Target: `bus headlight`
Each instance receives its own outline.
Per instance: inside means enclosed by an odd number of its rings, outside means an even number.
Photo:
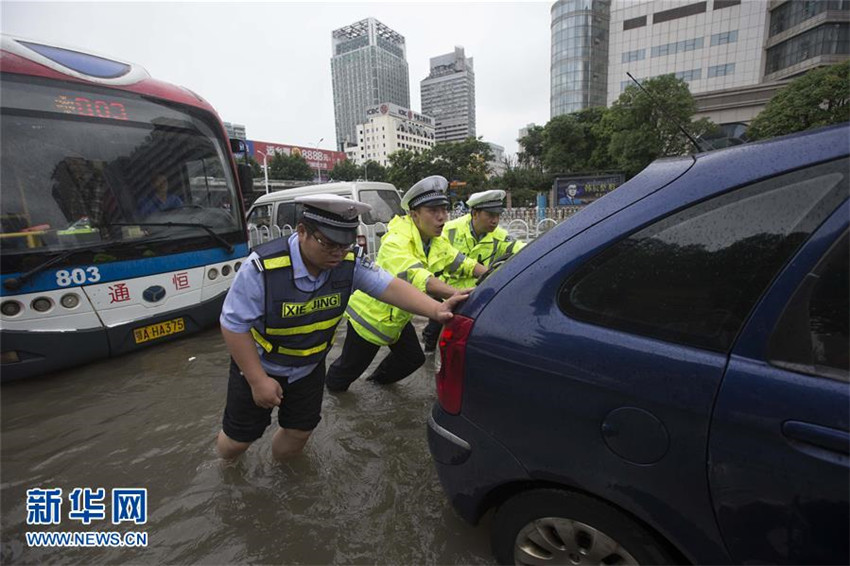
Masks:
[[[61,297],[60,302],[62,306],[68,309],[72,309],[77,307],[80,302],[79,296],[73,293],[69,293]]]
[[[215,280],[218,276],[219,274],[217,269],[215,268],[210,268],[208,272],[208,278],[211,280]]]
[[[5,301],[0,306],[0,311],[3,315],[11,317],[18,315],[22,309],[22,305],[18,301],[11,300]]]
[[[38,297],[32,301],[31,306],[35,311],[43,313],[52,309],[53,303],[49,298],[45,297]]]
[[[234,266],[234,271],[237,272],[240,268],[242,264],[241,262],[236,262]]]
[[[222,266],[221,271],[222,275],[226,277],[226,276],[230,275],[231,271],[231,269],[230,265],[226,265]]]

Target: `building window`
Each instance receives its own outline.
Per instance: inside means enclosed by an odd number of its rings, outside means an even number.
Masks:
[[[637,50],[630,51],[622,54],[622,63],[626,63],[645,59],[645,49],[639,49]]]
[[[670,55],[680,52],[685,52],[703,48],[704,44],[704,38],[702,37],[692,39],[651,47],[651,56],[652,58]]]
[[[729,63],[729,64],[714,66],[710,66],[708,69],[708,73],[707,78],[710,78],[734,74],[735,70],[735,63]]]
[[[845,55],[850,54],[850,24],[843,23],[839,24],[825,24],[782,42],[767,50],[765,74],[770,74],[802,62],[808,59],[822,55]]]
[[[647,16],[642,16],[623,21],[623,31],[625,31],[645,26],[647,22]]]
[[[653,24],[659,23],[706,12],[706,2],[699,2],[697,3],[691,4],[668,10],[653,13]]]
[[[683,71],[675,73],[675,77],[682,80],[686,81],[701,80],[701,69],[693,69],[691,70]]]
[[[731,30],[733,31],[724,32],[711,35],[710,46],[722,45],[737,42],[738,30]]]
[[[741,0],[714,0],[713,10],[717,10],[726,8],[738,5],[740,6]]]

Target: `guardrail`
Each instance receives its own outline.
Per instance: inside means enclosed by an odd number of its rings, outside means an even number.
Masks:
[[[500,218],[500,226],[506,229],[513,238],[528,241],[532,240],[551,229],[580,210],[580,207],[557,207],[544,209],[545,217],[539,220],[537,208],[513,208],[504,210]],[[248,230],[249,238],[249,248],[282,236],[288,237],[295,229],[288,224],[281,227],[274,224],[260,226],[250,226]],[[387,231],[387,224],[379,222],[371,225],[361,225],[361,230],[366,239],[367,257],[374,259],[380,246],[381,238]],[[452,211],[449,217],[456,218],[464,214]]]

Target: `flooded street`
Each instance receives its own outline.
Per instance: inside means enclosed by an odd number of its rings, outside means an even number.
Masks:
[[[0,558],[4,564],[88,564],[95,563],[174,564],[490,564],[488,517],[475,529],[454,514],[441,490],[427,447],[426,420],[435,397],[433,354],[418,372],[396,386],[381,388],[360,378],[345,395],[325,394],[322,420],[303,455],[281,465],[271,459],[270,442],[276,424],[235,464],[223,465],[215,454],[213,440],[219,429],[227,382],[228,355],[217,328],[171,343],[34,380],[4,385],[0,393],[0,480],[2,547]],[[111,488],[146,488],[148,521],[145,525],[111,524],[109,517],[86,525],[68,518],[68,494],[76,487],[106,488],[107,502]],[[26,531],[141,531],[148,534],[147,548],[28,548]],[[62,524],[26,527],[28,488],[63,488]],[[336,360],[345,336],[342,324],[329,360]],[[382,349],[373,365],[386,354]]]

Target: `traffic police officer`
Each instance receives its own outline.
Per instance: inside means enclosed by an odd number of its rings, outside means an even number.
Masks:
[[[504,209],[503,202],[506,193],[502,190],[489,190],[472,194],[466,202],[472,212],[446,223],[441,237],[445,238],[457,249],[469,257],[489,268],[497,258],[514,253],[523,247],[524,243],[512,239],[505,229],[499,227],[500,215]],[[439,323],[431,320],[422,332],[423,343],[426,352],[434,351],[441,327]],[[456,288],[468,288],[474,286],[475,278],[452,273],[444,272],[442,276],[446,283]]]
[[[451,308],[466,297],[461,295],[442,305],[406,282],[372,265],[360,256],[360,249],[354,246],[359,214],[372,209],[369,205],[334,195],[316,195],[295,198],[304,208],[295,233],[256,247],[237,274],[225,300],[220,319],[224,340],[232,357],[222,429],[217,438],[217,450],[225,460],[237,457],[262,435],[270,423],[272,408],[278,406],[279,427],[272,440],[272,454],[279,459],[300,452],[320,420],[325,372],[325,358],[350,296],[355,290],[419,314],[443,321],[451,318]]]
[[[486,268],[452,247],[446,239],[439,237],[448,217],[447,180],[440,176],[430,176],[414,184],[403,197],[401,205],[410,215],[393,217],[385,233],[375,262],[398,279],[410,282],[418,289],[438,298],[446,299],[458,295],[458,290],[434,276],[443,272],[465,278],[480,275]],[[329,391],[345,391],[366,369],[382,346],[389,346],[390,352],[368,379],[380,384],[389,384],[407,377],[424,363],[425,358],[410,320],[412,316],[408,309],[394,307],[385,301],[372,298],[363,293],[355,292],[344,315],[348,318],[346,338],[341,355],[329,368],[326,381]]]

